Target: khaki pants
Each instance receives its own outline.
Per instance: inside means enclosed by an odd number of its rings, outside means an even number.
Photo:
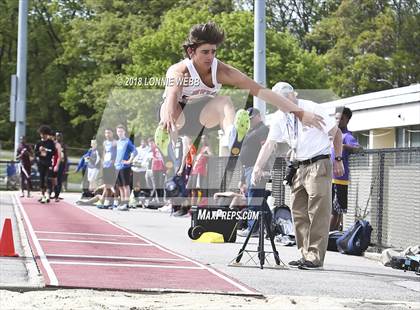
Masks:
[[[291,202],[297,245],[302,254],[303,258],[316,264],[324,265],[323,264],[328,242],[330,217],[332,208],[331,196],[332,196],[331,188],[332,176],[332,162],[327,158],[305,166],[301,165],[298,170],[293,180]]]

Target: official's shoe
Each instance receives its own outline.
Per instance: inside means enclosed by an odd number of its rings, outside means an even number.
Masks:
[[[305,260],[300,266],[298,266],[299,269],[306,270],[317,270],[322,269],[322,266],[318,264],[313,263],[313,262]]]
[[[303,264],[304,263],[304,259],[302,258],[298,260],[296,260],[290,261],[288,264],[289,267],[293,268],[297,268]]]

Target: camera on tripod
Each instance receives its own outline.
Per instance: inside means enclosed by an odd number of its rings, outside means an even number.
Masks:
[[[293,182],[293,178],[295,175],[299,167],[299,163],[296,161],[289,161],[287,166],[286,169],[286,173],[284,178],[283,179],[283,184],[286,185],[292,186]]]

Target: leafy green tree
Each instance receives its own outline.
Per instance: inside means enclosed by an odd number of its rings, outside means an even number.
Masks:
[[[365,0],[344,0],[335,12],[329,17],[322,20],[306,38],[319,54],[323,54],[325,65],[330,77],[327,84],[341,96],[349,96],[390,88],[388,84],[379,81],[386,80],[399,86],[403,86],[418,82],[420,78],[418,49],[420,48],[420,40],[413,39],[419,36],[420,15],[419,7],[414,5],[413,1],[398,1],[399,11],[387,1]]]
[[[10,148],[13,135],[13,124],[9,122],[9,117],[10,113],[9,108],[10,84],[10,76],[16,72],[16,56],[17,34],[18,6],[18,1],[9,0],[0,2],[0,84],[0,109],[2,112],[0,118],[0,140],[2,143],[1,147],[6,148]]]

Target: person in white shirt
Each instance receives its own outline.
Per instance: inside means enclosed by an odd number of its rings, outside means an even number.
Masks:
[[[298,248],[301,252],[302,258],[289,262],[289,266],[301,269],[317,269],[323,266],[325,254],[327,249],[329,230],[329,221],[332,208],[331,197],[331,184],[333,170],[335,175],[343,175],[344,169],[341,158],[342,150],[342,142],[341,131],[337,128],[335,119],[329,116],[321,106],[312,101],[297,99],[293,88],[289,83],[279,82],[273,87],[273,91],[285,96],[297,105],[301,109],[320,115],[326,121],[322,129],[308,127],[299,122],[293,114],[277,111],[271,125],[267,140],[260,152],[252,174],[252,182],[256,184],[263,174],[263,168],[265,163],[274,150],[277,142],[287,142],[291,148],[290,153],[290,161],[296,170],[295,175],[288,181],[291,188],[291,205]],[[335,158],[331,159],[331,138],[333,141]]]
[[[138,197],[141,189],[146,188],[146,181],[145,176],[147,168],[147,159],[149,155],[150,148],[146,142],[145,139],[141,139],[140,146],[137,147],[137,155],[134,157],[131,169],[132,169],[133,173],[133,189],[134,197]]]

